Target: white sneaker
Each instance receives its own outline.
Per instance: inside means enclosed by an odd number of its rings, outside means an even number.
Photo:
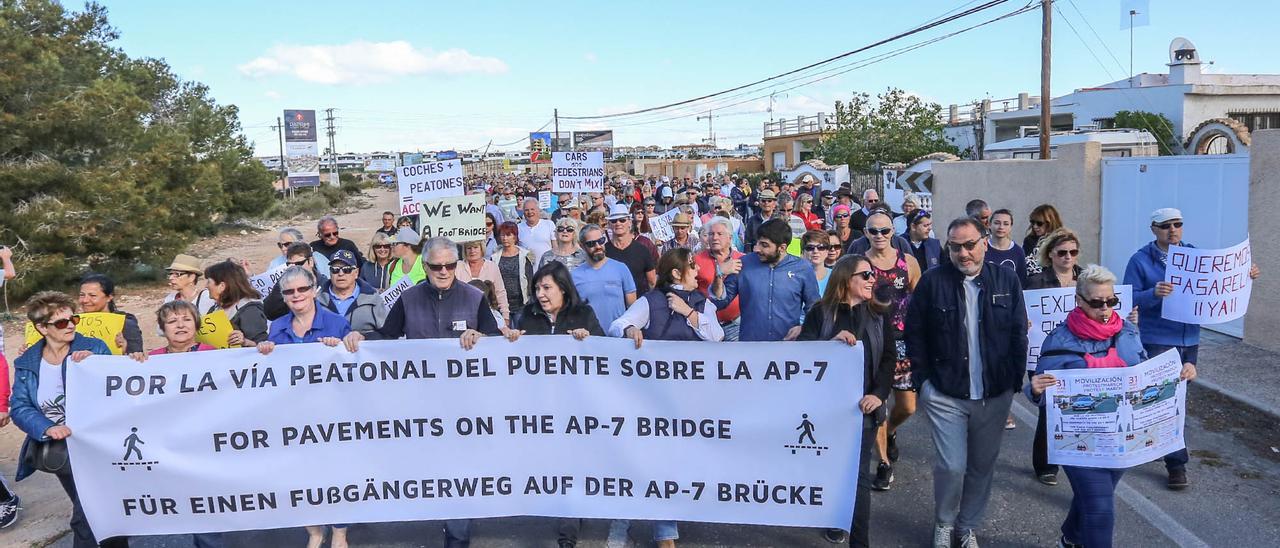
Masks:
[[[973,529],[968,529],[961,535],[959,544],[960,548],[980,548],[976,537],[976,533]]]
[[[952,525],[937,524],[934,529],[933,548],[951,548],[954,529]]]

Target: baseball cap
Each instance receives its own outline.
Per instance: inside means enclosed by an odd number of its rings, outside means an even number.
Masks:
[[[421,238],[416,232],[408,228],[400,228],[398,232],[389,240],[393,243],[403,243],[411,245],[419,245]]]
[[[630,213],[629,209],[626,205],[620,204],[615,204],[610,210],[610,211],[606,219],[611,220],[625,218],[630,218]]]
[[[1182,219],[1183,217],[1182,213],[1179,209],[1173,208],[1161,208],[1152,212],[1151,221],[1153,224],[1157,224],[1176,219]]]
[[[330,264],[341,262],[350,266],[358,266],[358,262],[355,256],[355,254],[348,250],[341,249],[334,252],[329,258]]]

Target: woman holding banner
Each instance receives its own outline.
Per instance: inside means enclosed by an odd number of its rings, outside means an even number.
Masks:
[[[206,285],[210,296],[216,304],[211,310],[202,311],[202,316],[221,312],[232,327],[226,343],[231,347],[252,347],[268,338],[268,324],[262,303],[259,299],[260,295],[251,285],[243,268],[228,259],[205,268]]]
[[[109,547],[128,547],[128,538],[120,537],[97,542],[83,511],[77,492],[65,441],[73,433],[65,424],[65,371],[68,361],[77,363],[92,355],[110,355],[110,350],[103,341],[76,333],[76,327],[81,318],[75,313],[76,304],[71,298],[59,292],[45,291],[32,296],[26,303],[27,317],[42,337],[14,361],[16,379],[13,387],[11,419],[27,436],[20,451],[16,480],[20,481],[38,470],[55,474],[72,504],[70,526],[73,533],[72,545],[76,548]]]
[[[523,313],[518,316],[516,324],[504,334],[507,339],[514,342],[523,334],[540,335],[568,334],[581,341],[588,336],[606,336],[593,310],[579,295],[569,270],[561,261],[550,261],[541,267],[531,278],[530,292],[535,298],[525,305]]]
[[[863,395],[857,406],[863,415],[854,518],[851,524],[850,546],[869,547],[870,492],[872,477],[869,467],[878,429],[885,420],[885,403],[893,387],[896,359],[895,342],[890,307],[875,298],[876,275],[869,259],[860,255],[848,255],[838,260],[828,277],[828,283],[821,299],[807,313],[797,340],[802,341],[838,340],[851,345],[863,340]],[[846,533],[838,528],[825,531],[826,540],[836,543],[843,542]]]
[[[1036,372],[1026,390],[1027,397],[1036,405],[1044,406],[1043,395],[1046,389],[1057,382],[1052,370],[1127,367],[1137,365],[1148,358],[1139,336],[1137,327],[1119,316],[1113,309],[1120,304],[1115,290],[1116,276],[1100,265],[1090,265],[1077,276],[1076,308],[1068,314],[1067,319],[1049,334],[1042,345]],[[1114,522],[1114,491],[1125,469],[1084,467],[1064,465],[1064,470],[1073,489],[1073,498],[1066,519],[1062,525],[1059,546],[1072,547],[1111,547]]]
[[[116,307],[114,299],[115,289],[114,282],[107,276],[100,274],[90,274],[81,279],[79,293],[79,304],[83,313],[98,313],[107,312],[124,316],[124,324],[122,332],[116,336],[115,345],[123,349],[125,354],[143,353],[143,342],[141,330],[136,317],[129,313],[119,311]]]

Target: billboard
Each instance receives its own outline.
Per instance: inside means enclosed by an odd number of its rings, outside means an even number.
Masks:
[[[369,161],[365,168],[365,172],[390,172],[395,170],[396,166],[396,161],[393,159],[375,159]]]
[[[532,132],[529,137],[530,141],[529,149],[530,151],[530,163],[551,163],[552,139],[551,132]]]
[[[303,110],[285,109],[283,119],[285,147],[286,151],[287,179],[290,187],[320,186],[320,157],[318,148],[315,110]]]
[[[605,160],[613,159],[613,132],[610,130],[599,130],[597,131],[576,131],[572,133],[573,150],[581,152],[598,151],[602,152]]]
[[[421,153],[404,153],[402,160],[402,165],[413,165],[418,164],[423,162],[424,155]]]
[[[436,161],[450,160],[458,159],[458,152],[451,150],[446,151],[441,151],[436,154]]]

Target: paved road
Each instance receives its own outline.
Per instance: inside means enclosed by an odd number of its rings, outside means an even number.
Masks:
[[[1280,535],[1280,453],[1280,435],[1273,426],[1264,430],[1232,417],[1243,417],[1245,411],[1229,407],[1230,403],[1205,391],[1193,390],[1190,405],[1193,417],[1187,425],[1193,455],[1190,469],[1191,489],[1177,493],[1165,490],[1163,466],[1154,462],[1131,470],[1125,477],[1117,499],[1116,546],[1271,546]],[[1020,397],[1014,403],[1019,427],[1005,435],[986,527],[979,536],[985,546],[1053,546],[1060,526],[1072,492],[1063,475],[1061,484],[1053,488],[1037,484],[1030,471],[1030,449],[1034,414]],[[872,495],[873,546],[923,546],[930,541],[932,508],[931,475],[928,468],[932,450],[923,416],[912,419],[900,434],[901,456],[892,490]],[[813,529],[682,523],[680,546],[697,547],[830,546]],[[521,517],[477,521],[473,544],[478,547],[554,547],[553,519]],[[377,548],[435,547],[443,545],[438,524],[431,523],[358,524],[349,531],[352,545]],[[628,532],[620,523],[588,521],[580,546],[617,548],[649,545],[650,526],[635,522]],[[306,534],[300,529],[229,533],[227,537],[231,546],[305,546]],[[188,536],[140,538],[131,545],[146,548],[192,546]],[[66,536],[52,546],[63,548],[72,546]]]

